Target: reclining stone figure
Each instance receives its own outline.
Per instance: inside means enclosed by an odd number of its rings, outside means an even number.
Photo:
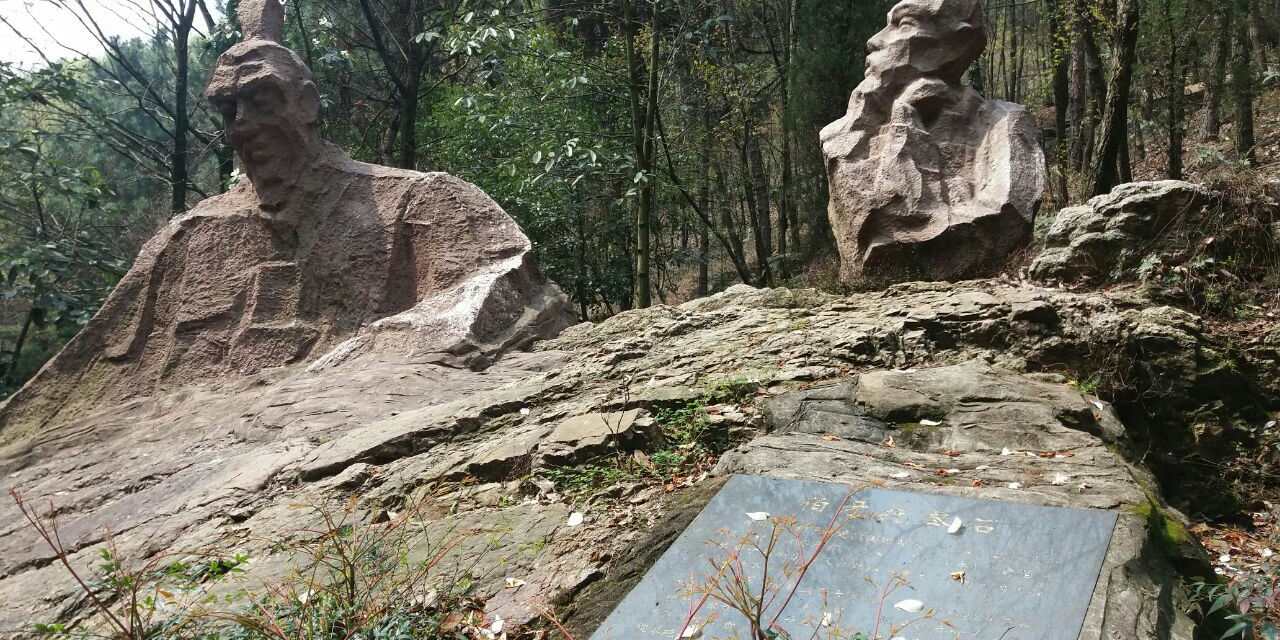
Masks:
[[[310,72],[298,56],[281,44],[284,20],[280,0],[243,0],[238,11],[245,39],[220,56],[205,95],[225,117],[227,133],[248,178],[225,194],[205,200],[176,219],[149,241],[95,318],[42,371],[0,409],[0,431],[18,423],[39,423],[170,386],[239,377],[272,367],[306,363],[322,368],[359,357],[482,367],[506,350],[555,334],[574,321],[567,298],[541,274],[532,257],[531,243],[513,220],[479,188],[443,173],[426,174],[359,163],[320,139],[317,129],[320,99]]]
[[[891,9],[886,27],[869,41],[865,80],[852,93],[847,114],[821,131],[830,185],[829,216],[841,256],[841,279],[847,282],[914,279],[954,279],[991,275],[1028,241],[1044,188],[1045,165],[1033,118],[1020,105],[987,100],[960,81],[986,46],[983,0],[904,0]]]

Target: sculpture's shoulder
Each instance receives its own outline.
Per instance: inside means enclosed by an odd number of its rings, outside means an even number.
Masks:
[[[1001,125],[1013,133],[1035,136],[1037,129],[1037,123],[1033,114],[1024,105],[998,100],[984,100],[979,110],[979,120],[989,126]]]

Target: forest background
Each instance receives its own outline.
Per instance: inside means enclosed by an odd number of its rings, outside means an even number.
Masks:
[[[706,295],[737,283],[834,287],[837,260],[826,219],[827,189],[818,131],[844,113],[850,93],[862,77],[866,41],[885,24],[887,0],[287,0],[287,42],[313,69],[322,96],[322,135],[361,161],[460,175],[490,193],[529,232],[544,270],[570,294],[583,319]],[[200,96],[215,58],[240,38],[231,0],[111,0],[39,0],[51,3],[93,37],[94,47],[68,54],[56,31],[0,12],[0,40],[41,52],[38,64],[0,64],[0,398],[19,387],[89,319],[147,239],[169,219],[242,179],[218,116]],[[1043,215],[1135,179],[1196,178],[1276,169],[1278,144],[1272,137],[1280,75],[1280,0],[987,0],[989,47],[966,81],[989,98],[1024,103],[1037,117],[1051,175]],[[120,38],[103,25],[124,17],[149,38]]]

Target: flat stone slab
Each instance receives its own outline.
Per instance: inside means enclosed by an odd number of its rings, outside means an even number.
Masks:
[[[751,594],[760,594],[766,563],[759,550],[780,527],[764,585],[767,615],[793,638],[826,637],[834,632],[871,634],[881,611],[880,636],[919,640],[1077,640],[1118,518],[1115,512],[1042,506],[867,488],[858,491],[846,485],[739,475],[730,480],[592,636],[592,640],[676,639],[722,564],[736,552]],[[702,637],[747,637],[746,619],[713,599],[693,616]],[[801,579],[787,608],[777,615],[793,586],[804,556],[814,552],[822,532],[844,522]],[[881,595],[901,575],[908,584]],[[895,627],[914,621],[900,632]],[[919,619],[932,610],[932,618]]]

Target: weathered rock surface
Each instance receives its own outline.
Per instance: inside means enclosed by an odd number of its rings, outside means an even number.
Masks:
[[[1021,105],[987,100],[961,83],[962,76],[986,46],[984,3],[978,0],[904,0],[891,9],[888,26],[869,41],[866,78],[853,92],[846,116],[823,129],[821,136],[828,167],[830,194],[829,216],[841,256],[841,276],[846,282],[924,279],[955,279],[995,274],[1029,239],[1045,184],[1045,164],[1032,116]]]
[[[1137,279],[1142,262],[1150,257],[1152,241],[1167,230],[1172,222],[1192,223],[1215,199],[1215,195],[1205,187],[1181,181],[1164,181],[1129,183],[1116,187],[1111,193],[1095,197],[1085,204],[1060,210],[1049,229],[1044,249],[1031,265],[1030,274],[1035,279],[1101,283],[1125,279]]]
[[[236,549],[256,558],[245,580],[273,580],[289,560],[270,543],[316,536],[315,512],[296,505],[344,505],[353,493],[364,512],[404,511],[404,505],[426,501],[419,514],[424,532],[483,531],[488,551],[455,558],[478,558],[476,594],[491,595],[490,612],[515,623],[534,617],[534,607],[550,602],[584,603],[626,571],[626,559],[649,547],[667,509],[698,509],[658,485],[628,481],[576,502],[535,481],[550,463],[543,456],[565,448],[578,463],[600,454],[599,465],[630,447],[657,447],[644,433],[656,411],[746,392],[769,417],[762,426],[747,411],[724,409],[716,417],[748,438],[720,459],[718,472],[763,471],[822,479],[878,478],[892,485],[975,496],[1121,510],[1124,514],[1102,587],[1107,615],[1090,623],[1120,638],[1186,637],[1147,633],[1152,624],[1181,630],[1188,620],[1174,613],[1172,563],[1195,560],[1190,550],[1161,555],[1145,536],[1152,522],[1180,518],[1159,500],[1158,485],[1180,509],[1202,507],[1188,488],[1191,478],[1162,473],[1158,482],[1130,462],[1132,450],[1157,463],[1200,446],[1185,415],[1227,428],[1249,384],[1196,316],[1152,305],[1129,290],[1080,294],[1026,284],[985,282],[898,286],[886,292],[840,297],[805,291],[740,288],[683,305],[628,312],[601,323],[576,326],[531,352],[509,354],[485,371],[359,359],[322,372],[299,365],[269,370],[230,384],[194,387],[137,398],[0,444],[0,485],[21,490],[33,505],[54,504],[73,564],[88,571],[109,525],[125,557],[139,559],[177,550]],[[71,583],[8,502],[0,505],[0,628],[76,617],[85,611]],[[1107,363],[1124,369],[1126,382],[1143,391],[1112,408],[1064,384]],[[1145,403],[1161,406],[1170,419],[1135,421]],[[613,441],[614,427],[628,422],[636,439]],[[574,510],[587,515],[582,526],[566,525]],[[522,585],[504,589],[508,576]]]
[[[980,360],[951,366],[913,371],[875,371],[849,381],[776,395],[766,399],[770,433],[739,446],[720,459],[717,474],[744,473],[861,485],[870,483],[895,489],[1035,504],[1120,511],[1120,516],[1081,638],[1193,639],[1196,626],[1185,612],[1190,608],[1178,584],[1178,569],[1189,566],[1209,569],[1203,553],[1186,535],[1185,518],[1156,501],[1153,477],[1126,462],[1114,449],[1124,445],[1125,429],[1110,408],[1061,383],[997,369]],[[623,585],[604,584],[584,594],[574,624],[587,632],[627,590]],[[670,542],[666,527],[660,527],[650,541],[642,542],[616,572],[624,580],[637,581],[642,572],[635,565],[656,561],[655,546]],[[672,516],[679,522],[697,506]]]
[[[574,321],[566,297],[542,276],[533,259],[531,243],[513,220],[479,188],[442,173],[424,174],[355,162],[317,136],[318,95],[309,70],[295,54],[281,45],[282,14],[278,0],[256,0],[239,5],[249,38],[221,56],[205,94],[227,119],[227,130],[249,178],[226,194],[208,199],[173,221],[150,241],[90,324],[31,381],[0,408],[0,433],[35,429],[58,413],[67,418],[85,414],[98,406],[194,382],[237,379],[269,368],[310,362],[327,369],[360,358],[389,362],[440,362],[456,366],[483,366],[505,351],[554,335]]]

